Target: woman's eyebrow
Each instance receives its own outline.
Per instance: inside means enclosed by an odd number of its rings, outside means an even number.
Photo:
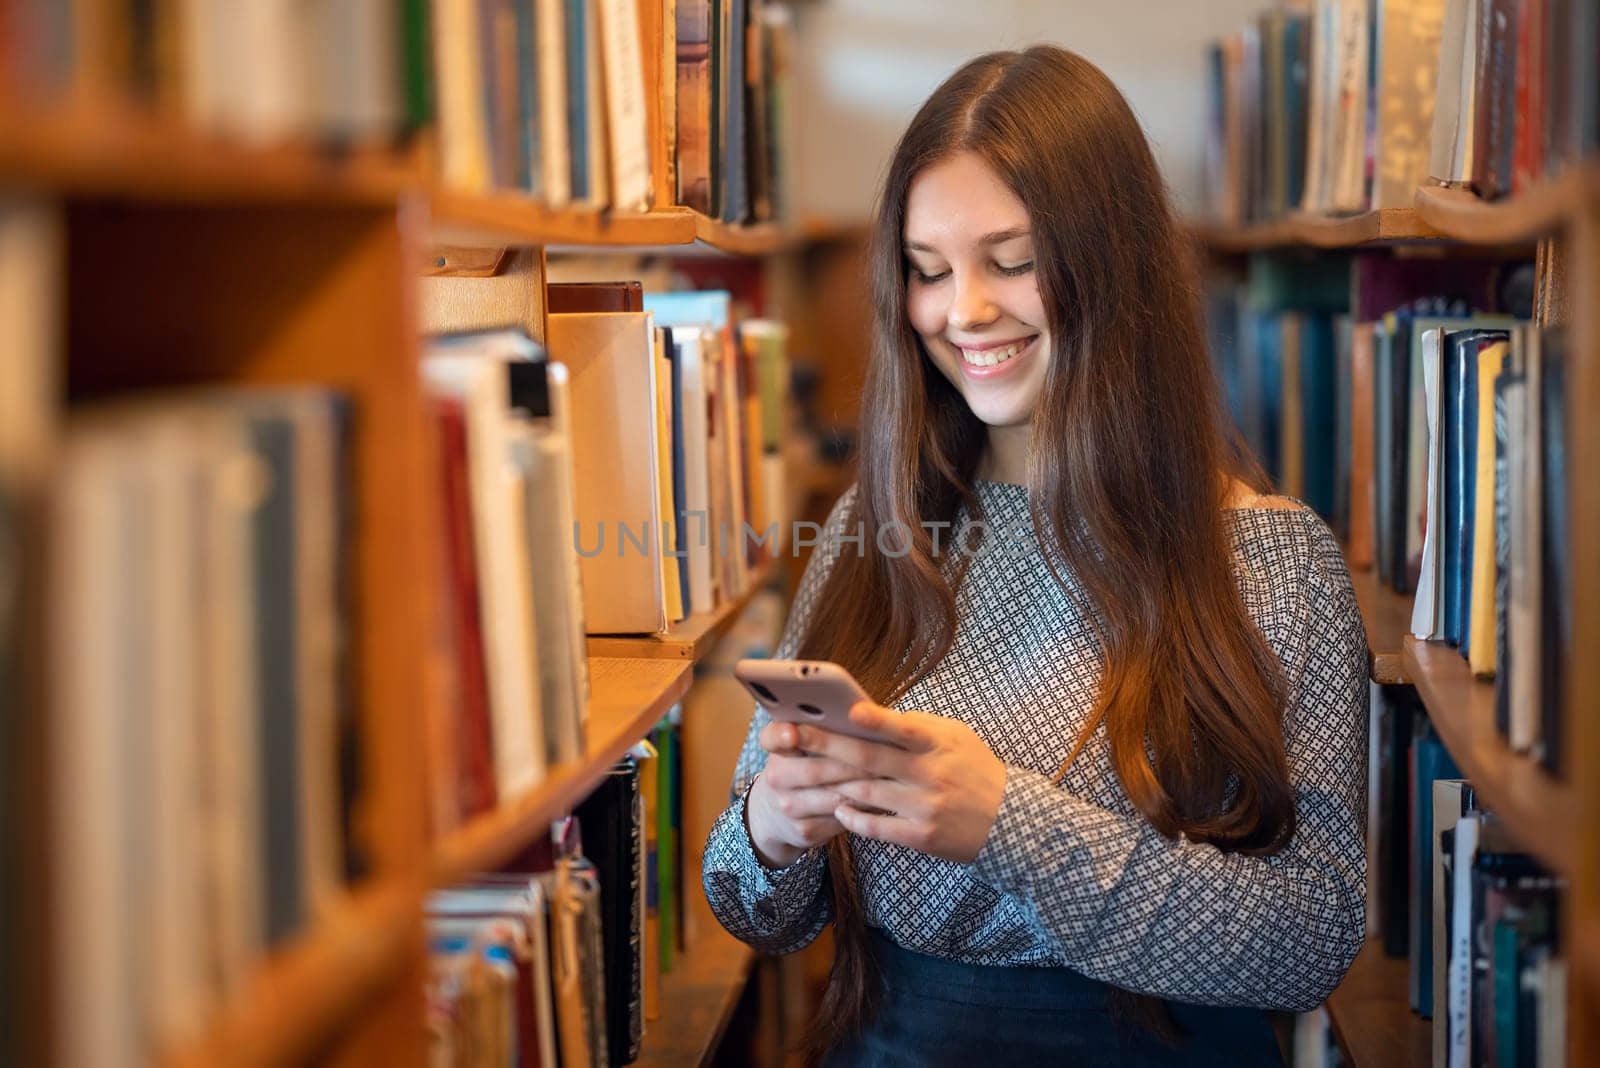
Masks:
[[[991,245],[1003,243],[1018,238],[1031,236],[1030,228],[1025,227],[1016,227],[989,233],[979,239],[979,245]],[[915,241],[907,240],[905,248],[909,251],[933,254],[937,254],[936,250],[925,244]]]

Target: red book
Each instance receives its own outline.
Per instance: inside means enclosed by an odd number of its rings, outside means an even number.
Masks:
[[[456,794],[463,818],[495,808],[497,801],[484,653],[468,479],[465,415],[461,402],[453,398],[438,398],[433,402],[439,433],[449,597],[448,608],[457,660],[455,674],[458,684],[456,716],[457,781]]]
[[[1517,8],[1515,82],[1515,126],[1512,166],[1512,193],[1520,193],[1536,185],[1544,174],[1545,0],[1522,0]]]

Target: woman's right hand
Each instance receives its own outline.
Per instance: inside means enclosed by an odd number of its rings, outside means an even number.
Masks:
[[[759,859],[771,870],[786,867],[810,849],[826,843],[844,830],[833,815],[842,798],[833,785],[862,778],[862,772],[832,758],[810,756],[798,749],[799,729],[792,724],[773,722],[766,725],[758,737],[759,744],[769,754],[764,770],[758,775],[747,797],[746,824]]]

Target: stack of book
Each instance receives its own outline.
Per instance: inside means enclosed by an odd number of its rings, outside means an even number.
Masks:
[[[1210,217],[1232,224],[1270,219],[1292,212],[1342,214],[1411,206],[1417,187],[1433,183],[1468,186],[1485,198],[1523,190],[1588,154],[1600,143],[1600,107],[1593,92],[1600,23],[1590,5],[1563,0],[1319,0],[1307,10],[1277,9],[1210,47],[1207,203]]]
[[[570,205],[638,211],[682,204],[731,223],[777,218],[784,200],[778,181],[786,137],[793,26],[787,9],[771,0],[682,0],[433,0],[433,32],[442,177],[450,188],[475,192],[493,189],[522,191],[557,209]]]
[[[504,872],[485,875],[432,895],[428,902],[431,973],[428,995],[428,1027],[435,1063],[441,1065],[518,1064],[606,1065],[631,1063],[637,1058],[649,1023],[660,1017],[660,983],[683,951],[681,825],[678,707],[615,767],[570,819],[557,822],[551,837],[533,845]]]
[[[1386,687],[1374,698],[1372,726],[1374,761],[1370,779],[1374,834],[1370,843],[1368,927],[1390,957],[1407,959],[1409,1007],[1433,1022],[1435,1063],[1519,1065],[1561,1063],[1566,1033],[1566,965],[1559,953],[1560,896],[1565,887],[1509,839],[1492,812],[1482,811],[1474,791],[1435,734],[1412,690]]]
[[[1351,566],[1374,569],[1387,588],[1414,596],[1411,631],[1420,638],[1446,641],[1460,650],[1476,676],[1496,679],[1498,723],[1516,751],[1534,754],[1553,770],[1560,765],[1559,724],[1570,639],[1571,603],[1567,530],[1565,334],[1510,315],[1481,313],[1473,309],[1508,307],[1524,316],[1531,310],[1520,297],[1526,266],[1502,267],[1465,260],[1425,265],[1378,255],[1335,262],[1331,282],[1271,257],[1255,257],[1245,287],[1218,286],[1211,298],[1211,327],[1218,370],[1238,428],[1281,491],[1317,507],[1344,538]]]
[[[300,6],[275,0],[190,0],[181,4],[74,2],[59,0],[15,0],[0,14],[0,95],[25,108],[70,101],[104,108],[107,115],[141,111],[152,117],[261,144],[326,141],[344,144],[382,144],[427,122],[426,0],[382,4],[365,0],[335,0]]]
[[[784,515],[782,442],[787,390],[786,327],[753,318],[735,325],[727,292],[644,294],[637,282],[550,285],[547,349],[515,329],[434,338],[422,367],[435,403],[445,520],[448,662],[454,669],[452,722],[435,725],[435,821],[446,828],[526,792],[552,768],[582,755],[588,695],[585,635],[654,634],[743,595],[754,581],[754,569],[780,552]]]
[[[73,1007],[57,1030],[64,1063],[135,1063],[165,1043],[194,1040],[224,999],[244,989],[267,952],[308,927],[364,868],[349,832],[353,784],[340,775],[341,746],[354,736],[345,593],[352,572],[345,511],[354,495],[344,479],[348,406],[324,391],[233,389],[159,394],[76,411],[69,422],[47,503],[49,695],[47,773],[51,819],[52,968],[58,1005]]]

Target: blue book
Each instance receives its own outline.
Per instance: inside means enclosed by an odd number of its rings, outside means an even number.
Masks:
[[[644,294],[644,310],[653,313],[657,325],[671,327],[704,325],[716,330],[726,329],[731,319],[731,294],[723,290],[708,290],[650,294]]]
[[[1257,330],[1257,349],[1260,408],[1258,428],[1259,440],[1255,443],[1258,456],[1271,481],[1278,483],[1283,476],[1280,442],[1281,429],[1283,362],[1282,347],[1283,320],[1280,315],[1260,319]]]
[[[1441,341],[1444,369],[1442,380],[1445,394],[1442,455],[1444,471],[1441,514],[1444,534],[1439,540],[1443,557],[1441,598],[1443,635],[1446,641],[1457,645],[1460,637],[1459,597],[1460,593],[1461,538],[1465,516],[1463,500],[1466,465],[1463,461],[1461,440],[1467,391],[1466,362],[1462,341],[1468,331],[1447,331]]]
[[[588,0],[566,0],[566,41],[567,121],[570,143],[571,196],[574,201],[587,201],[592,194],[589,166],[589,133],[588,110],[591,104],[588,98],[587,57],[587,24]]]
[[[1332,524],[1335,508],[1335,478],[1337,431],[1338,384],[1336,380],[1334,323],[1330,315],[1306,312],[1301,318],[1300,367],[1304,501]]]

